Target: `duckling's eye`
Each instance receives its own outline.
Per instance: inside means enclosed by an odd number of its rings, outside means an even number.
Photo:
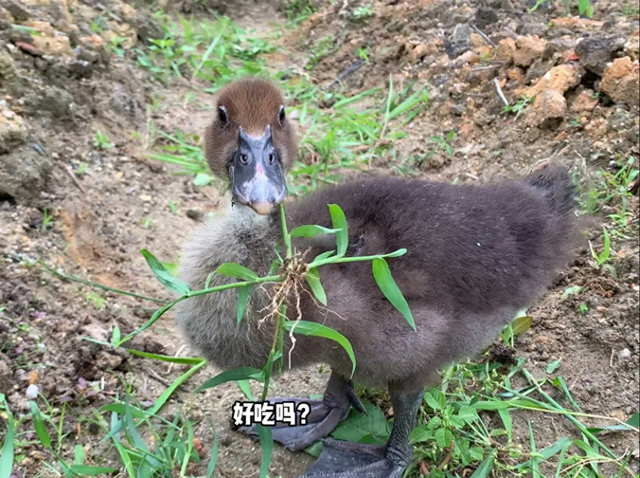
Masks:
[[[223,128],[227,127],[229,122],[229,118],[225,107],[223,106],[219,106],[218,109],[218,120],[221,127]]]
[[[246,165],[248,162],[248,156],[245,154],[241,154],[239,158],[239,160],[242,165]]]
[[[273,153],[270,153],[268,156],[268,163],[271,165],[273,165],[275,161],[275,157]]]
[[[285,110],[283,105],[281,105],[281,106],[278,113],[278,120],[280,124],[280,126],[284,126],[284,124],[286,117]]]

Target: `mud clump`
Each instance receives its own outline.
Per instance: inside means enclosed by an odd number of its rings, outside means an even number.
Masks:
[[[638,61],[633,61],[628,56],[615,60],[606,70],[600,86],[601,91],[608,95],[614,101],[637,107],[640,106],[640,90],[639,86],[640,80],[640,69]]]

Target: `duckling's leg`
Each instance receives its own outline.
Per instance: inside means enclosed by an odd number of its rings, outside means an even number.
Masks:
[[[303,401],[311,406],[311,411],[306,418],[306,425],[291,426],[284,424],[279,424],[272,428],[272,435],[274,440],[293,450],[302,450],[315,442],[328,436],[335,428],[348,414],[351,404],[358,411],[365,413],[365,409],[355,393],[352,383],[334,372],[332,373],[322,400],[306,400],[298,398],[278,398],[270,400],[271,403],[289,401],[298,403]],[[239,428],[238,430],[253,436],[257,436],[256,426]]]
[[[410,433],[415,426],[418,409],[422,401],[423,390],[404,391],[401,387],[390,386],[390,393],[394,409],[395,419],[389,440],[385,447],[334,440],[323,440],[324,446],[323,451],[318,460],[302,475],[297,478],[401,478],[411,459],[412,450],[408,438]]]

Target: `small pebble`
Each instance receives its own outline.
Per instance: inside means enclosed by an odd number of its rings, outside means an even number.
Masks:
[[[619,352],[619,357],[621,360],[625,360],[630,358],[631,356],[631,351],[627,348],[625,348]]]
[[[25,394],[27,399],[29,399],[33,400],[37,398],[39,391],[38,386],[34,384],[32,384],[27,387],[26,394]]]

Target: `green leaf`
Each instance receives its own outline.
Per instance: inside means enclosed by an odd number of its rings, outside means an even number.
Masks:
[[[219,385],[230,381],[247,380],[254,380],[260,382],[264,382],[264,375],[263,371],[255,368],[247,367],[241,367],[239,368],[235,368],[221,373],[210,379],[195,390],[194,394],[200,393],[203,390],[215,387]]]
[[[291,237],[313,237],[320,234],[333,234],[339,231],[336,229],[331,229],[327,228],[317,225],[305,225],[297,227],[290,232]]]
[[[435,440],[438,446],[443,449],[449,447],[453,438],[453,434],[449,429],[443,428],[439,428],[434,435]]]
[[[487,457],[471,476],[470,478],[487,478],[492,470],[495,458],[494,454]]]
[[[118,470],[114,468],[91,466],[78,464],[74,464],[69,467],[70,471],[75,474],[87,475],[92,476],[96,476],[100,474],[104,474],[113,473]]]
[[[477,412],[474,408],[465,405],[461,407],[459,411],[457,416],[463,420],[467,423],[470,424],[475,421],[479,418]]]
[[[156,354],[145,352],[135,349],[130,349],[130,348],[126,350],[133,355],[169,363],[183,364],[188,365],[196,365],[201,363],[205,361],[205,358],[193,357],[184,357],[168,356]]]
[[[562,295],[561,299],[563,300],[567,298],[569,296],[580,292],[584,289],[583,288],[582,286],[573,286],[566,288]]]
[[[262,450],[262,462],[260,470],[260,478],[266,478],[268,474],[270,463],[271,465],[272,454],[274,445],[273,441],[272,432],[272,428],[264,426],[258,424],[257,426],[258,434],[260,439]]]
[[[181,295],[188,295],[191,291],[190,287],[180,279],[172,276],[164,267],[149,251],[142,249],[141,252],[145,258],[149,266],[157,278],[164,286]]]
[[[43,447],[50,448],[51,444],[51,439],[45,425],[44,419],[35,401],[30,401],[30,406],[35,430],[39,440]]]
[[[346,419],[337,426],[331,435],[335,439],[371,444],[385,444],[390,434],[388,423],[381,409],[368,402],[363,402],[367,414],[363,414],[352,409]]]
[[[380,255],[381,258],[395,258],[400,257],[406,254],[407,253],[407,249],[405,248],[401,248],[391,253]]]
[[[82,445],[77,444],[74,448],[74,464],[78,465],[82,465],[84,461],[84,458],[85,454]]]
[[[446,398],[442,391],[436,388],[424,393],[424,400],[433,410],[438,411],[444,410],[446,403]]]
[[[121,332],[118,326],[115,326],[113,330],[111,343],[117,347],[120,342],[121,338]]]
[[[125,412],[124,416],[125,430],[130,438],[132,445],[139,451],[144,451],[149,452],[148,448],[145,442],[137,430],[131,411],[131,407],[129,403],[129,398],[127,395],[125,402]]]
[[[431,428],[430,428],[425,424],[420,424],[411,431],[409,438],[410,444],[413,444],[428,441],[433,436],[433,432]]]
[[[588,431],[592,433],[599,433],[605,431],[627,431],[631,429],[629,427],[637,428],[636,429],[640,427],[640,414],[636,413],[629,418],[625,423],[626,425],[621,424],[608,426],[601,428],[593,427],[595,428],[588,428]]]
[[[209,185],[212,182],[213,178],[211,175],[205,173],[199,172],[198,172],[195,177],[192,183],[196,186],[201,187]]]
[[[320,280],[318,268],[311,268],[306,275],[305,279],[312,291],[315,297],[322,305],[327,306],[327,299],[326,294]]]
[[[218,436],[212,423],[209,419],[209,423],[212,430],[213,436],[213,443],[211,452],[211,456],[207,468],[207,473],[206,478],[212,478],[214,473],[218,457],[218,449],[219,443]]]
[[[536,457],[537,451],[532,426],[530,420],[528,420],[528,425],[530,441],[531,451],[531,457],[530,461],[533,477],[538,477],[542,475],[540,475],[538,458]]]
[[[347,338],[338,332],[324,325],[312,322],[302,321],[287,321],[284,325],[286,330],[296,333],[308,336],[322,337],[333,340],[342,346],[347,353],[352,363],[352,377],[356,367],[356,358],[352,347]]]
[[[547,365],[546,369],[546,373],[551,374],[557,370],[560,367],[561,363],[561,359],[559,359],[551,362]]]
[[[2,449],[2,453],[0,456],[0,477],[4,478],[8,478],[12,475],[14,458],[14,446],[15,424],[14,417],[10,410],[4,394],[0,393],[0,402],[4,403],[4,407],[7,415],[7,421],[6,432]]]
[[[251,286],[247,286],[239,288],[238,295],[237,315],[236,320],[237,318],[237,324],[239,324],[244,316],[248,301],[250,296]]]
[[[229,277],[240,278],[246,281],[250,281],[255,280],[259,278],[254,272],[247,268],[237,263],[230,262],[228,263],[223,263],[216,269],[215,273],[223,275]]]
[[[337,231],[336,236],[337,256],[342,257],[346,252],[348,245],[348,228],[345,215],[342,209],[337,204],[332,204],[328,206],[330,211],[333,227]]]
[[[178,272],[178,263],[162,262],[163,267],[173,276],[176,277]]]
[[[512,438],[512,419],[509,410],[505,408],[503,409],[499,409],[497,410],[505,428],[507,435],[510,441]]]
[[[532,316],[522,316],[517,318],[511,323],[512,331],[513,335],[516,336],[521,334],[529,330],[532,324]]]
[[[332,255],[335,251],[331,250],[332,251],[327,251],[321,254],[314,258],[313,262],[320,261],[326,259]]]
[[[392,276],[387,263],[383,258],[377,258],[372,261],[372,267],[374,278],[378,286],[388,300],[405,318],[413,330],[417,330],[413,316],[407,302]]]
[[[254,401],[254,397],[248,380],[238,380],[236,383],[247,399],[251,401]]]

